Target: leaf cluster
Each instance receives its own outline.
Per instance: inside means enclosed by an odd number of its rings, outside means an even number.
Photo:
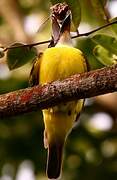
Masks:
[[[77,48],[81,49],[86,57],[88,61],[91,70],[92,69],[96,69],[102,67],[106,65],[111,65],[116,62],[117,58],[117,48],[116,50],[117,44],[117,24],[113,24],[109,30],[111,31],[108,33],[104,32],[100,34],[101,33],[96,32],[96,35],[93,35],[89,37],[84,40],[83,38],[78,40]],[[37,49],[31,45],[25,45],[22,43],[15,43],[6,48],[0,48],[0,57],[2,58],[4,55],[5,51],[7,51],[7,63],[10,70],[12,70],[22,66],[30,61],[34,60],[37,58],[38,54]],[[72,14],[72,28],[71,30],[78,32],[78,28],[81,22],[82,12],[84,10],[80,1],[76,0],[66,0],[65,2],[68,4],[71,10]],[[109,22],[116,22],[117,18],[111,19],[108,18],[105,7],[107,1],[105,0],[98,1],[96,0],[91,0],[90,2],[92,7],[94,11],[95,10],[100,20],[101,19],[104,23],[104,18],[106,23]],[[51,0],[52,5],[63,2],[63,0],[58,1],[56,0]],[[76,36],[79,37],[80,35]]]

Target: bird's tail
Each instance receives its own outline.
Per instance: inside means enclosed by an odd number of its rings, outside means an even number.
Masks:
[[[49,144],[48,151],[48,155],[47,166],[47,170],[46,170],[48,178],[51,179],[56,179],[60,177],[62,164],[63,149],[64,143],[62,142],[56,142],[52,144]]]

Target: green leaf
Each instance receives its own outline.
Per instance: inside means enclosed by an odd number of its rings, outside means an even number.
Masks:
[[[111,36],[106,35],[102,34],[98,34],[94,36],[93,35],[92,39],[95,43],[99,44],[108,50],[110,53],[115,54],[117,55],[117,39]]]
[[[51,0],[49,1],[53,4],[51,5],[54,5],[58,3],[64,3],[66,1],[64,0]]]
[[[106,1],[108,0],[91,0],[92,7],[94,8],[96,16],[103,22],[105,22],[106,18],[107,20],[108,18],[105,13],[104,6],[106,5]]]
[[[88,63],[89,68],[87,68],[91,70],[98,69],[104,67],[104,65],[97,60],[93,54],[94,53],[92,53],[95,46],[95,43],[88,37],[86,38],[82,38],[78,39],[78,42],[76,47],[82,51]]]
[[[26,47],[17,47],[15,46],[21,46],[25,44],[19,43],[15,43],[9,47],[16,47],[16,48],[10,49],[8,49],[7,54],[7,61],[9,69],[12,70],[22,66],[31,60],[32,60],[37,56],[37,52],[36,48],[32,47],[24,46]]]
[[[104,7],[106,5],[107,1],[108,0],[100,0],[101,3]]]
[[[115,24],[114,24],[111,26],[114,32],[117,34],[117,23]],[[112,19],[111,19],[110,23],[111,22],[117,21],[117,17],[116,17]]]
[[[69,6],[71,10],[72,14],[72,18],[73,24],[75,27],[75,32],[78,27],[80,23],[81,19],[81,8],[79,0],[50,0],[52,4],[61,3],[66,2]]]
[[[99,45],[95,46],[95,47],[93,51],[93,53],[97,60],[99,60],[99,62],[106,66],[109,65],[111,65],[117,63],[117,61],[114,59],[113,54],[112,54],[107,50],[103,47]]]
[[[70,7],[72,13],[72,17],[73,23],[76,29],[75,30],[77,29],[80,23],[81,19],[81,8],[79,0],[66,0],[67,3]]]

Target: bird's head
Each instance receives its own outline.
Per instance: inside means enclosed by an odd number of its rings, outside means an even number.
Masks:
[[[51,7],[52,15],[52,33],[55,44],[59,41],[60,37],[64,34],[70,34],[71,17],[71,11],[69,7],[66,3],[59,3]]]

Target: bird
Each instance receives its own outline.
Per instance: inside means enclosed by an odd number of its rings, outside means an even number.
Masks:
[[[73,47],[72,41],[70,33],[71,21],[71,13],[67,13],[67,16],[62,21],[58,40],[56,42],[54,47],[48,48],[42,53],[39,56],[39,57],[36,62],[35,62],[31,72],[31,83],[33,79],[33,81],[42,85],[58,80],[62,80],[70,76],[78,73],[82,73],[87,71],[87,65],[86,60],[83,53],[78,49]],[[61,103],[60,104],[50,108],[42,110],[44,123],[45,127],[44,134],[44,145],[46,149],[47,147],[48,152],[47,165],[46,172],[48,179],[57,179],[61,177],[61,175],[63,160],[64,147],[66,142],[66,140],[73,127],[75,122],[79,119],[80,111],[81,113],[84,103],[84,99],[80,99],[82,100],[76,100],[64,103],[65,102]]]

